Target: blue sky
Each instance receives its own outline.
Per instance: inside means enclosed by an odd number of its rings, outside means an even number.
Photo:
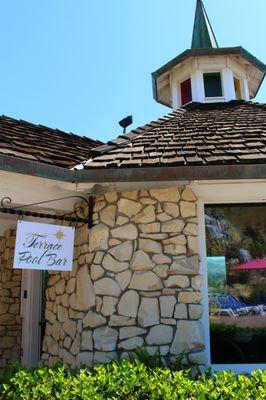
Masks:
[[[118,121],[129,114],[133,115],[134,122],[132,127],[140,126],[167,113],[171,110],[153,101],[150,73],[186,49],[190,47],[196,0],[1,0],[1,13],[0,36],[1,46],[0,113],[14,117],[106,141],[115,137],[121,133]],[[205,5],[220,47],[241,45],[266,64],[266,47],[264,41],[266,34],[265,16],[266,12],[266,0],[204,0]],[[266,102],[266,83],[264,81],[256,100],[262,102]]]

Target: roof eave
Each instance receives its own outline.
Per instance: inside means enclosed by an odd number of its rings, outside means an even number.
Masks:
[[[266,164],[249,164],[231,165],[218,165],[198,166],[200,165],[190,166],[162,167],[132,168],[124,168],[110,169],[106,168],[96,169],[90,169],[77,171],[77,182],[93,182],[97,183],[104,182],[131,182],[166,181],[172,181],[176,180],[180,181],[195,180],[213,180],[236,179],[266,179]]]
[[[258,93],[263,82],[266,75],[266,73],[264,73],[259,85],[258,86],[258,87],[254,96],[254,99],[257,95],[257,93]]]
[[[239,49],[239,55],[246,59],[248,61],[252,64],[262,72],[265,74],[266,72],[266,65],[257,58],[254,56],[241,46],[240,46],[235,49]]]
[[[216,55],[238,54],[242,56],[259,69],[265,73],[266,71],[266,65],[259,60],[241,46],[235,47],[214,48],[202,49],[188,49],[183,52],[179,55],[171,60],[160,68],[152,73],[152,76],[157,79],[166,72],[172,68],[178,63],[182,62],[186,58],[195,56]]]
[[[70,170],[66,168],[56,166],[43,163],[37,161],[33,161],[12,156],[4,155],[0,155],[0,170],[16,173],[25,174],[31,176],[33,176],[60,181],[69,182],[75,182],[75,176],[77,171]]]
[[[158,94],[157,87],[156,76],[155,78],[154,73],[151,74],[152,78],[152,86],[153,96],[154,100],[158,102]]]
[[[101,183],[134,182],[171,181],[176,180],[180,181],[195,180],[215,180],[238,179],[266,179],[266,164],[263,163],[259,164],[224,165],[220,165],[202,166],[197,165],[193,166],[160,167],[144,168],[124,168],[110,169],[106,168],[81,170],[68,170],[68,169],[5,155],[0,155],[0,170],[32,176],[66,182],[77,183]]]

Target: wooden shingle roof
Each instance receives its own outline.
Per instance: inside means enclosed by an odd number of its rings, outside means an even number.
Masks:
[[[102,142],[79,136],[72,133],[67,133],[60,130],[49,128],[41,125],[37,125],[24,121],[15,119],[5,116],[0,116],[0,155],[3,154],[29,160],[36,161],[65,168],[72,168],[77,164],[86,160],[91,156],[91,149],[103,144]]]
[[[151,167],[184,166],[201,165],[248,164],[266,163],[266,104],[260,104],[252,102],[238,101],[234,101],[226,103],[215,103],[209,104],[193,103],[144,126],[119,137],[103,146],[96,148],[93,152],[94,156],[84,164],[84,168],[132,168]]]

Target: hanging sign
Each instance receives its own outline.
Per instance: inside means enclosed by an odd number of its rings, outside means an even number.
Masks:
[[[72,270],[73,258],[74,242],[75,228],[41,223],[18,221],[16,237],[14,260],[13,267],[21,269],[51,270],[70,271]]]

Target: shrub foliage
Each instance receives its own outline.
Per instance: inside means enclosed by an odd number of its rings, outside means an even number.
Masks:
[[[43,366],[29,370],[14,364],[0,380],[0,400],[10,399],[15,400],[50,400],[54,399],[71,400],[91,399],[96,400],[179,400],[183,399],[194,400],[225,400],[229,399],[240,400],[266,400],[266,371],[255,370],[250,376],[242,375],[235,376],[233,372],[220,372],[211,377],[209,374],[197,376],[196,380],[192,378],[189,370],[174,371],[165,367],[152,367],[139,360],[126,360],[98,366],[92,369],[81,368],[77,369],[69,369],[61,365],[50,368]]]

